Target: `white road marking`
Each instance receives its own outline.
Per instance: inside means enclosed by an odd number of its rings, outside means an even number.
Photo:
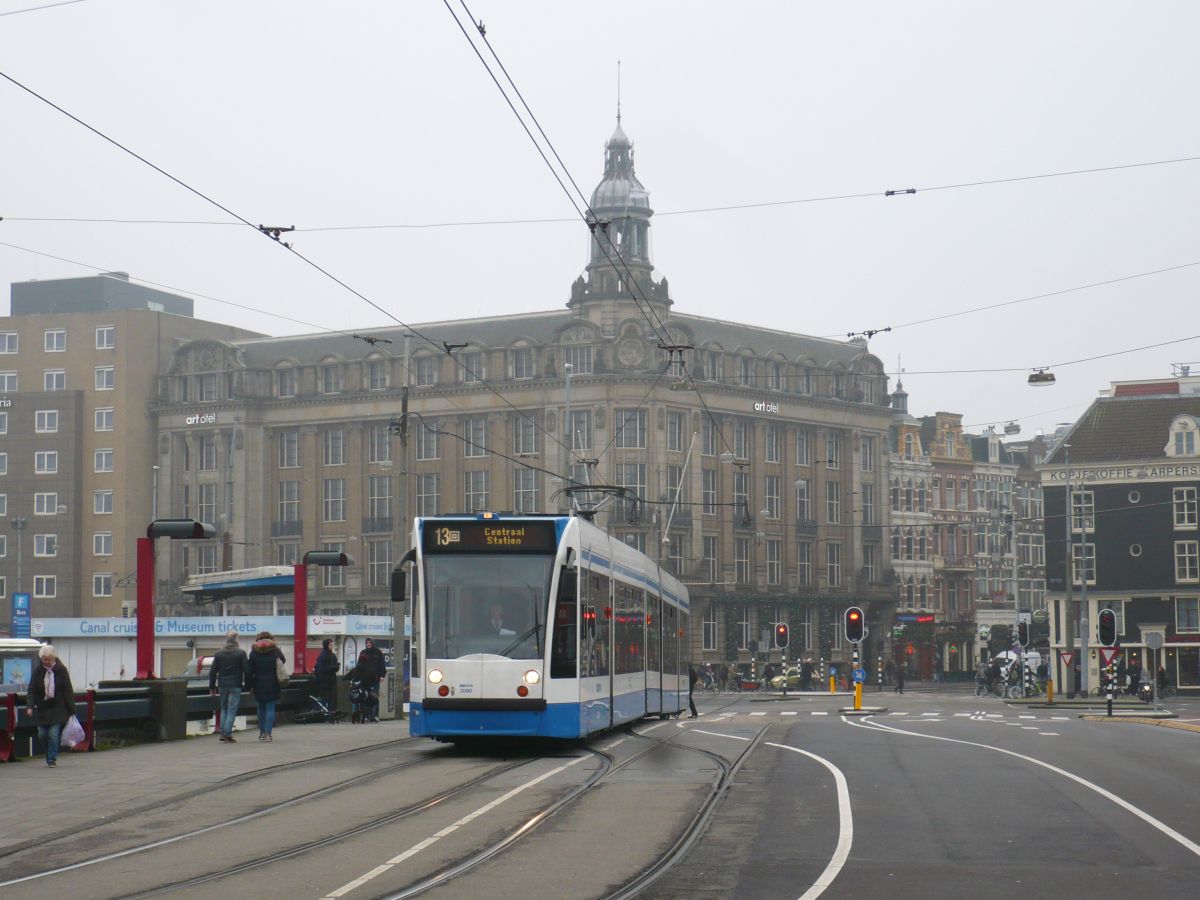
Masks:
[[[906,711],[898,711],[900,712],[895,712],[890,714],[897,716],[906,716],[910,714]]]
[[[1032,715],[1019,715],[1018,718],[1021,719],[1036,719],[1036,716]]]
[[[1021,726],[1023,731],[1024,730],[1032,730],[1036,731],[1039,729],[1035,726]]]
[[[755,711],[757,712],[751,712],[750,715],[753,716],[764,716],[768,713],[760,711]]]
[[[817,716],[824,716],[828,715],[828,711],[812,711],[810,715]]]
[[[708,735],[728,738],[748,742],[752,739],[750,738],[724,733],[713,732],[699,729],[693,729],[693,733],[704,734]]]
[[[586,757],[580,756],[563,765],[557,767],[514,788],[492,801],[468,814],[449,826],[412,846],[407,850],[326,895],[322,900],[332,900],[343,896],[370,881],[437,842],[443,837],[453,832],[477,818],[484,815],[513,797],[583,761]]]
[[[1020,759],[1052,771],[1093,791],[1134,815],[1177,842],[1196,856],[1200,857],[1200,845],[1144,811],[1102,787],[1062,768],[1027,755],[1003,748],[980,743],[941,736],[911,732],[871,721],[871,717],[866,717],[863,723],[848,721],[844,716],[842,720],[855,727],[880,730],[932,740],[937,740],[981,748]],[[1044,733],[1053,736],[1059,736],[1055,733]]]
[[[1060,736],[1060,733],[1048,732],[1038,732],[1042,736]]]
[[[956,717],[968,717],[972,715],[971,713],[954,713],[953,715]]]
[[[666,720],[653,725],[643,729],[643,733],[650,731],[668,724]]]
[[[853,818],[847,781],[841,770],[827,760],[808,751],[787,745],[773,742],[765,742],[770,746],[800,754],[821,763],[833,776],[837,788],[839,820],[838,842],[833,855],[826,867],[810,888],[801,896],[799,900],[815,900],[832,884],[843,867],[849,855],[853,841]]]
[[[937,712],[936,712],[924,712],[920,714],[923,716],[937,716],[941,714]]]
[[[796,711],[783,711],[779,714],[782,716],[794,716],[798,715]]]
[[[1053,720],[1065,721],[1069,721],[1070,717],[1066,716],[1051,716],[1050,718]]]

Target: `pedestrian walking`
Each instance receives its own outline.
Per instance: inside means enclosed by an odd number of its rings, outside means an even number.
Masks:
[[[698,676],[693,666],[689,666],[688,700],[690,709],[690,714],[689,718],[693,719],[699,717],[693,699],[693,689]]]
[[[896,667],[896,685],[894,689],[894,693],[899,694],[904,694],[905,676],[905,666],[901,665]]]
[[[800,676],[800,687],[802,692],[808,692],[812,690],[813,682],[814,665],[811,658],[806,658],[801,665]]]
[[[1128,693],[1132,695],[1136,695],[1141,678],[1142,668],[1136,656],[1131,659],[1127,670],[1128,676]]]
[[[63,727],[75,713],[74,694],[69,672],[58,658],[56,647],[47,643],[39,649],[40,666],[32,673],[27,693],[28,715],[35,720],[38,737],[45,747],[45,759],[48,767],[56,767]]]
[[[247,655],[238,644],[238,632],[232,629],[227,632],[225,646],[215,654],[210,668],[209,685],[211,695],[219,696],[220,727],[220,742],[230,743],[235,742],[232,732],[239,707],[243,688],[247,675],[248,662]]]
[[[248,686],[254,693],[257,706],[257,713],[260,741],[271,742],[277,703],[281,696],[282,689],[277,674],[276,662],[286,662],[286,658],[269,631],[261,631],[258,635],[248,656],[247,677]]]
[[[317,658],[314,665],[314,673],[318,695],[326,704],[331,711],[335,708],[335,689],[336,675],[339,665],[338,657],[332,648],[333,639],[327,638],[322,641],[322,649]]]

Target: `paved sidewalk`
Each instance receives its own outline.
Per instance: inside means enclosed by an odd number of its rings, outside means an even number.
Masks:
[[[204,792],[247,774],[409,737],[407,720],[387,720],[369,725],[277,725],[272,743],[259,742],[255,731],[235,733],[237,744],[223,744],[214,735],[93,752],[61,752],[56,768],[48,768],[41,757],[0,765],[0,800],[6,813],[0,821],[0,851],[108,817],[117,821],[138,811]]]

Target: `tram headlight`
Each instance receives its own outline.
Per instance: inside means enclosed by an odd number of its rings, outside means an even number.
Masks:
[[[524,674],[523,679],[528,685],[536,685],[540,680],[540,673],[536,670],[529,670]]]
[[[431,669],[428,673],[428,680],[433,684],[440,684],[443,680],[444,676],[442,671],[438,669]]]

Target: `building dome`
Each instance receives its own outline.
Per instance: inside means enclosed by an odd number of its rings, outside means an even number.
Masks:
[[[650,211],[649,194],[634,173],[632,143],[623,130],[618,119],[615,131],[605,145],[605,175],[592,193],[590,204],[593,210],[607,209],[614,210],[637,209]]]

